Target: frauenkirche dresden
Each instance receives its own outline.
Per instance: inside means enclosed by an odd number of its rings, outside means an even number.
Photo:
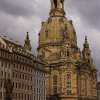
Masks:
[[[96,68],[93,62],[91,55],[91,51],[89,47],[89,43],[88,42],[87,37],[85,37],[84,46],[83,44],[83,48],[82,52],[77,45],[77,39],[76,32],[74,28],[72,20],[68,20],[65,16],[64,5],[64,0],[51,0],[51,6],[50,15],[47,21],[46,22],[42,22],[42,26],[40,31],[39,34],[39,42],[38,55],[41,59],[46,64],[46,68],[49,72],[48,78],[46,84],[47,82],[47,100],[96,100],[97,94],[96,86],[97,80],[96,72]]]
[[[51,6],[50,10],[49,17],[46,22],[42,22],[41,27],[39,34],[39,45],[37,49],[37,56],[34,56],[32,53],[30,41],[28,32],[25,39],[25,42],[23,46],[16,43],[10,40],[5,36],[4,37],[0,36],[0,100],[97,100],[97,70],[92,58],[91,54],[91,50],[89,44],[87,36],[85,37],[82,51],[80,49],[77,44],[77,37],[75,29],[72,20],[69,20],[66,16],[64,9],[64,1],[66,0],[50,0],[51,2]]]

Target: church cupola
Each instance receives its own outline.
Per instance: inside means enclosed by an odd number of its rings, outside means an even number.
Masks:
[[[91,55],[91,51],[89,45],[87,38],[87,36],[85,36],[85,42],[83,46],[82,57],[83,55],[83,60],[84,60],[89,63],[93,62],[92,61]]]
[[[31,46],[29,36],[29,34],[28,31],[25,39],[24,48],[27,50],[31,51],[32,47]]]
[[[55,16],[64,16],[65,15],[64,8],[64,0],[51,0],[51,7],[50,16],[54,17]]]

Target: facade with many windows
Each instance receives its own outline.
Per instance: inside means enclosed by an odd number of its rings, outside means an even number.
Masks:
[[[7,98],[12,98],[14,100],[44,100],[46,92],[45,89],[45,77],[46,73],[43,69],[43,64],[33,55],[31,51],[31,47],[29,39],[28,32],[25,41],[24,47],[20,45],[17,43],[13,42],[5,37],[0,37],[0,100],[5,100]],[[42,98],[40,97],[41,95],[42,97]],[[38,95],[33,95],[36,94]],[[11,81],[11,85],[10,83]],[[36,82],[38,83],[35,83]],[[11,90],[13,91],[10,91]]]
[[[34,90],[34,100],[46,100],[46,76],[45,73],[47,72],[42,69],[44,68],[40,68],[41,64],[39,63],[38,63],[35,70],[34,71],[34,76],[33,74],[34,78],[33,76],[34,80],[34,87],[35,85]]]

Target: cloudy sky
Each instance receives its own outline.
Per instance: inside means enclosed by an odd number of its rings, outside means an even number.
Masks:
[[[43,21],[47,19],[49,15],[50,4],[50,0],[0,0],[0,35],[4,34],[5,35],[9,36],[9,38],[13,38],[15,41],[19,41],[19,43],[23,44],[25,36],[27,31],[30,32],[31,44],[32,42],[33,49],[37,47],[38,43],[38,33],[40,29],[41,23],[41,21]],[[73,20],[74,25],[76,29],[78,40],[78,45],[79,45],[81,49],[83,44],[84,38],[84,36],[87,35],[89,40],[90,46],[92,50],[92,54],[94,61],[94,62],[97,66],[98,69],[100,69],[100,62],[99,64],[100,58],[100,19],[100,0],[65,0],[65,5],[66,17]]]

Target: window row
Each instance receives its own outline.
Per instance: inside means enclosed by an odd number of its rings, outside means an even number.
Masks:
[[[0,57],[10,59],[12,59],[12,54],[6,51],[2,50],[0,50]]]
[[[10,69],[11,65],[12,64],[6,61],[2,60],[0,62],[0,67],[6,67],[4,68]]]
[[[17,82],[13,82],[13,85],[15,89],[19,89],[28,90],[33,90],[33,89],[32,85],[30,85],[22,83]]]
[[[0,73],[0,79],[4,79],[2,78],[7,79],[11,77],[9,72],[6,72],[1,70]]]
[[[9,59],[16,60],[20,62],[31,64],[33,63],[32,59],[31,58],[27,58],[20,55],[14,54],[10,54],[12,53],[2,50],[0,50],[0,57],[6,58]]]
[[[27,74],[17,72],[13,72],[13,78],[16,79],[21,79],[25,80],[32,81],[32,76]]]
[[[34,90],[34,94],[45,94],[46,92],[45,88],[40,88],[42,87],[38,88],[40,87],[35,87]]]
[[[31,59],[32,58],[27,58],[20,55],[14,54],[13,55],[14,60],[16,60],[20,62],[31,64],[33,63]]]
[[[13,99],[18,100],[33,100],[33,98],[32,94],[28,94],[20,93],[13,93]]]
[[[43,94],[42,96],[37,94],[37,95],[34,96],[33,100],[46,100],[46,98]]]
[[[34,76],[40,78],[45,78],[45,72],[39,71],[34,70]]]
[[[17,63],[13,65],[14,67],[13,66],[14,69],[27,72],[32,73],[32,68],[30,66],[26,66],[21,64],[17,64]]]
[[[38,78],[35,78],[34,85],[37,86],[45,86],[45,79],[42,79],[38,80]]]

